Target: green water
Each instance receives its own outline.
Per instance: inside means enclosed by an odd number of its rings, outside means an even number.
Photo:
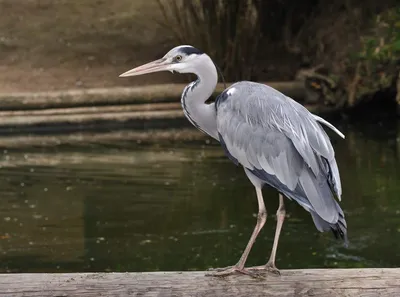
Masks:
[[[230,265],[236,263],[249,238],[256,221],[257,204],[254,190],[241,169],[230,162],[217,144],[179,142],[162,146],[128,145],[120,143],[51,149],[30,149],[23,152],[10,150],[1,152],[0,168],[0,272],[115,271],[199,270]],[[392,267],[400,265],[400,122],[339,126],[348,137],[344,141],[332,135],[344,189],[342,206],[347,216],[350,245],[347,249],[329,233],[318,233],[309,215],[294,202],[287,202],[288,217],[284,225],[277,256],[277,267],[283,268],[342,267]],[[275,227],[275,213],[279,196],[273,189],[264,189],[264,195],[269,217],[249,257],[248,265],[263,264],[269,256]]]

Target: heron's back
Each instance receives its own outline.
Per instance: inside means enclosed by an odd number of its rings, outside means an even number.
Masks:
[[[224,91],[216,100],[217,120],[217,127],[221,143],[230,159],[241,164],[261,180],[285,194],[289,198],[294,199],[307,210],[311,212],[317,227],[321,231],[325,231],[328,227],[336,230],[341,236],[345,237],[346,225],[343,212],[333,196],[341,197],[341,184],[333,149],[328,136],[310,112],[299,104],[273,88],[257,83],[244,81],[235,84]]]

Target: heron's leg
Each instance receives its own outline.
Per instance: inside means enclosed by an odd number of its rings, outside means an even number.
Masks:
[[[286,213],[284,202],[284,198],[282,194],[279,194],[279,207],[277,211],[277,224],[276,229],[273,246],[271,254],[269,260],[265,266],[274,270],[279,273],[279,271],[276,267],[275,263],[276,255],[278,244],[279,239]]]
[[[256,187],[256,191],[259,209],[257,218],[257,222],[253,232],[247,245],[242,255],[237,264],[233,266],[225,268],[217,269],[213,272],[206,275],[215,276],[224,276],[232,274],[237,272],[254,276],[258,276],[257,273],[251,272],[245,269],[244,266],[249,254],[252,247],[260,231],[265,223],[267,218],[267,214],[265,206],[263,199],[261,187]]]
[[[279,239],[284,220],[285,218],[286,212],[284,204],[284,198],[282,194],[279,194],[279,206],[276,214],[277,216],[277,223],[275,235],[273,245],[272,251],[269,259],[266,265],[257,267],[249,268],[250,270],[259,269],[264,269],[277,274],[280,274],[279,270],[276,268],[275,261],[278,244]]]
[[[253,232],[244,252],[236,265],[239,269],[243,269],[246,261],[253,245],[260,231],[263,227],[265,223],[267,218],[267,214],[263,199],[262,192],[261,188],[256,188],[256,189],[258,204],[259,209],[257,218],[257,222]]]

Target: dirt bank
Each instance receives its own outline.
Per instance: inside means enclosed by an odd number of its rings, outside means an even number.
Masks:
[[[22,1],[0,0],[0,92],[31,91],[40,91],[83,88],[142,85],[147,83],[162,82],[166,83],[182,81],[183,78],[166,73],[132,79],[119,79],[118,75],[133,66],[161,55],[170,47],[168,28],[159,25],[155,20],[160,17],[157,1],[129,0],[110,1],[100,0],[71,1],[61,0],[26,0]]]

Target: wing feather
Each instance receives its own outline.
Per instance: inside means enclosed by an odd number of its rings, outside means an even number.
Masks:
[[[333,198],[332,191],[340,198],[341,190],[339,173],[334,156],[334,151],[327,135],[318,122],[326,123],[317,118],[296,102],[273,89],[263,85],[247,82],[234,84],[235,92],[228,96],[224,96],[224,101],[216,101],[217,115],[217,127],[221,141],[228,155],[266,182],[284,192],[288,197],[297,200],[304,208],[314,210],[318,216],[329,223],[336,223],[339,218],[340,208]]]
[[[345,137],[345,135],[330,123],[322,118],[316,115],[314,115],[312,116],[316,119],[315,120],[323,124],[328,127],[332,130],[342,138],[344,139]]]

